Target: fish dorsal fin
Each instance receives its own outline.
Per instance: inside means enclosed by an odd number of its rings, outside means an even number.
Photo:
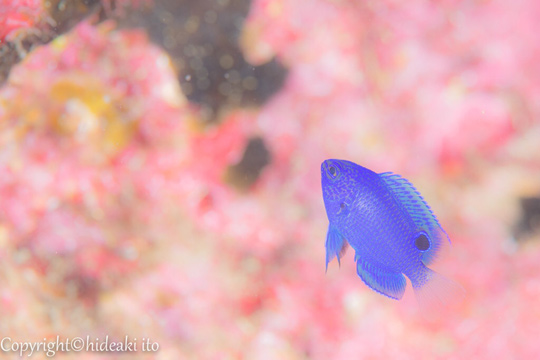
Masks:
[[[446,242],[450,242],[448,236],[441,226],[438,220],[427,203],[423,198],[418,190],[406,179],[397,174],[390,172],[378,174],[398,202],[410,216],[416,226],[419,236],[424,232],[429,239],[431,244],[430,249],[422,253],[422,261],[428,266],[434,259]]]
[[[393,299],[400,300],[405,292],[406,284],[405,277],[400,273],[389,270],[362,256],[357,254],[356,258],[357,264],[357,273],[366,285],[377,292]]]
[[[327,232],[326,245],[326,270],[329,262],[332,261],[335,256],[337,256],[339,265],[340,265],[340,259],[345,253],[348,247],[348,244],[344,237],[340,234],[336,227],[330,224]]]

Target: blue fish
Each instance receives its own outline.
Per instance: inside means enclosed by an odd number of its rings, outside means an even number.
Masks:
[[[321,171],[323,198],[329,222],[329,226],[326,239],[326,265],[337,256],[339,263],[349,244],[355,251],[355,258],[358,275],[366,285],[375,291],[390,298],[398,300],[402,298],[406,287],[405,276],[409,278],[420,305],[448,304],[454,296],[463,293],[462,286],[428,268],[450,241],[448,236],[426,202],[412,184],[406,179],[396,174],[388,172],[378,174],[352,162],[344,160],[328,159],[321,164]]]

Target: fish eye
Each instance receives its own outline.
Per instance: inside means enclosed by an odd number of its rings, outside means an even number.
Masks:
[[[331,166],[330,168],[329,166],[329,171],[333,177],[336,173],[336,171],[335,167]]]
[[[415,239],[415,246],[418,250],[423,251],[425,251],[429,249],[430,247],[430,242],[428,238],[423,234],[422,234]]]

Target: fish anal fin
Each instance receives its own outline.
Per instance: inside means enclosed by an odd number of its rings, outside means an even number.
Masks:
[[[389,270],[374,263],[361,258],[362,257],[357,257],[357,273],[364,283],[372,289],[381,294],[393,299],[400,300],[405,292],[406,284],[406,280],[403,274]]]

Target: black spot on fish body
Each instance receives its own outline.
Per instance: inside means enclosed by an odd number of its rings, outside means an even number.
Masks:
[[[343,203],[341,203],[340,206],[341,210],[342,210],[347,206]]]
[[[418,250],[423,251],[425,251],[429,249],[430,247],[430,242],[428,238],[423,234],[422,234],[416,238],[415,241],[415,246]]]

